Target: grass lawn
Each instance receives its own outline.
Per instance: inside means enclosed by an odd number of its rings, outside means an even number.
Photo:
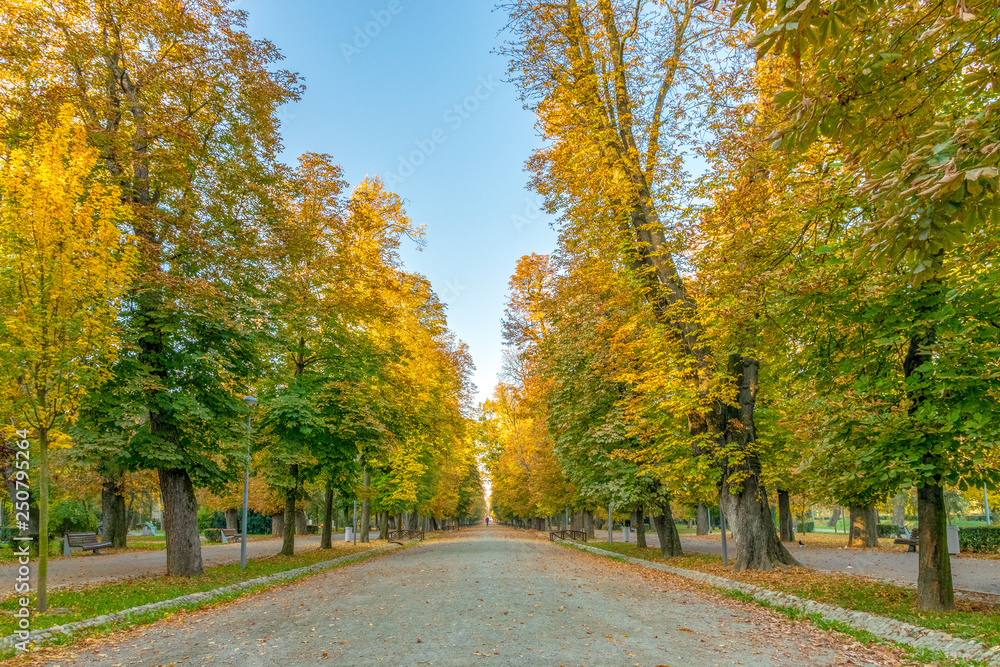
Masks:
[[[800,568],[791,568],[786,571],[736,573],[723,565],[720,556],[697,554],[667,559],[661,558],[658,548],[640,549],[633,544],[608,544],[604,542],[592,546],[638,558],[664,563],[675,567],[696,570],[817,601],[855,610],[867,612],[946,632],[958,637],[981,642],[991,646],[1000,645],[1000,603],[989,597],[956,600],[956,611],[944,613],[916,611],[916,590],[858,576],[816,572]]]
[[[386,543],[375,540],[366,545],[334,544],[334,548],[329,550],[310,549],[290,557],[278,556],[248,560],[246,570],[240,570],[239,563],[207,567],[204,575],[189,578],[183,577],[160,576],[136,578],[72,589],[62,589],[49,592],[49,612],[32,616],[31,628],[35,630],[80,620],[184,595],[218,588],[246,580],[370,550]],[[16,620],[7,613],[16,609],[16,598],[0,601],[0,637],[12,634],[16,629]]]
[[[127,537],[127,546],[129,550],[138,550],[153,551],[164,550],[166,547],[166,539],[164,535],[150,536],[130,536]],[[248,535],[247,542],[251,542],[273,540],[280,540],[281,538],[267,534],[265,535]],[[211,546],[213,543],[202,540],[202,546]],[[108,550],[108,553],[121,553],[121,550]],[[299,537],[309,537],[307,536],[296,536]]]

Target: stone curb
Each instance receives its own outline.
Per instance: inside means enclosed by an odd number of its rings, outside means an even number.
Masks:
[[[982,643],[963,640],[943,632],[864,612],[852,610],[800,598],[794,595],[783,593],[701,572],[673,567],[663,564],[626,556],[587,545],[558,540],[562,543],[603,556],[608,556],[644,567],[668,572],[695,581],[730,590],[738,590],[759,600],[778,606],[797,609],[809,614],[818,614],[824,619],[841,622],[856,629],[868,632],[884,640],[940,652],[952,657],[983,662],[994,665],[1000,665],[1000,646],[990,647]]]
[[[262,584],[272,584],[325,569],[335,565],[346,563],[368,556],[396,548],[396,545],[389,545],[354,554],[240,582],[216,589],[189,594],[174,598],[127,609],[71,623],[30,631],[26,640],[15,634],[0,638],[0,649],[12,648],[17,644],[27,641],[31,648],[35,648],[58,635],[72,636],[76,631],[108,624],[151,611],[172,609],[190,604],[210,601],[230,593],[249,589]]]

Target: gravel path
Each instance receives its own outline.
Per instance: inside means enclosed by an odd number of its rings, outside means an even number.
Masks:
[[[482,660],[494,665],[898,665],[898,657],[884,647],[863,647],[847,637],[825,633],[809,625],[774,616],[759,607],[703,592],[677,578],[570,550],[503,528],[465,530],[461,534],[318,575],[219,608],[173,617],[142,629],[95,641],[81,649],[46,653],[44,665],[314,665],[470,665]]]
[[[810,547],[788,546],[792,555],[807,567],[822,571],[831,571],[880,579],[912,586],[916,585],[918,570],[918,553],[873,551]],[[965,557],[959,555],[951,558],[954,587],[961,590],[1000,595],[1000,561]],[[721,555],[721,535],[717,532],[709,536],[681,535],[682,548],[687,552]],[[649,531],[646,536],[647,546],[658,547],[659,543],[655,532]],[[607,531],[595,531],[595,547],[607,539]],[[615,530],[615,541],[622,541],[621,531]],[[631,532],[630,542],[635,543],[635,533]],[[731,556],[733,545],[730,540],[729,551]]]

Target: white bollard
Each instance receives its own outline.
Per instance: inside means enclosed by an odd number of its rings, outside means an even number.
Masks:
[[[947,544],[949,555],[956,555],[960,553],[959,538],[959,531],[958,527],[952,526],[947,526]]]

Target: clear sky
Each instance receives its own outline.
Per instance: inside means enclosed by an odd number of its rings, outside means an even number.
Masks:
[[[286,57],[283,66],[304,76],[307,89],[301,102],[282,108],[285,161],[291,163],[304,151],[328,152],[343,166],[348,181],[354,185],[366,175],[378,175],[406,201],[407,210],[416,224],[427,225],[426,248],[419,252],[408,242],[402,253],[407,267],[428,276],[448,308],[449,327],[470,347],[477,369],[474,381],[484,399],[495,385],[501,354],[500,324],[508,281],[518,257],[529,252],[551,252],[556,241],[547,216],[539,210],[537,195],[527,190],[524,162],[541,142],[533,129],[534,115],[523,109],[513,85],[506,82],[506,61],[494,52],[501,43],[506,14],[494,10],[492,0],[240,0],[235,4],[249,13],[250,34],[273,41]]]

